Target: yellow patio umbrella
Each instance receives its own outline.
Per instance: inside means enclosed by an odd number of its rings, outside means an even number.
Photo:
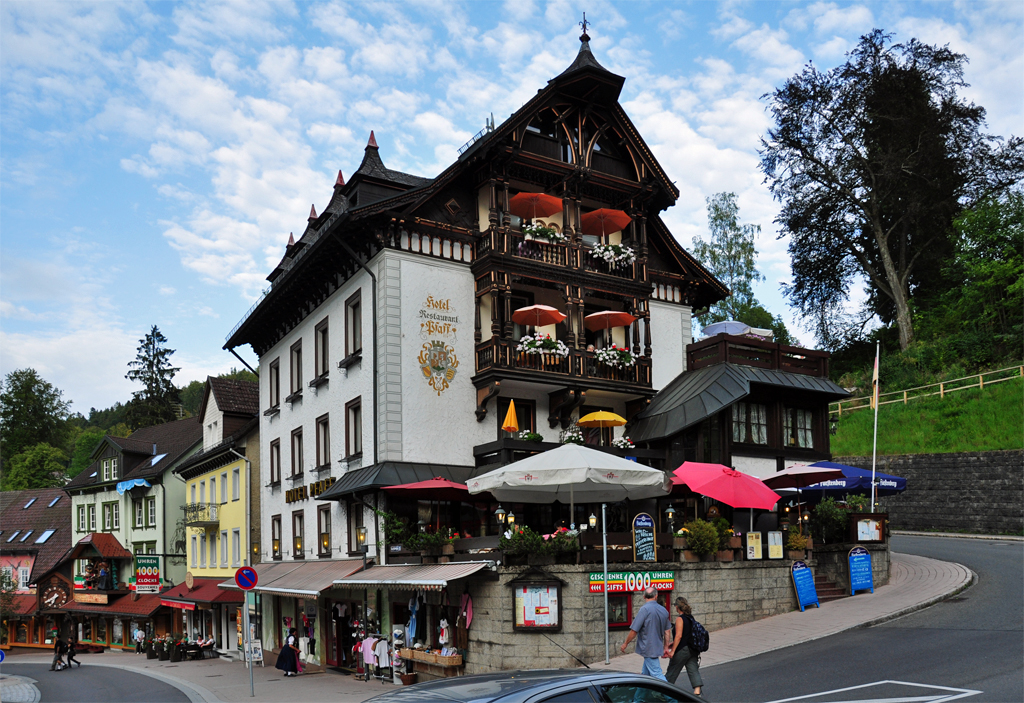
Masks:
[[[509,408],[503,422],[502,430],[512,433],[519,431],[519,428],[514,404],[514,400],[510,400]]]
[[[626,424],[626,420],[617,414],[605,411],[597,411],[580,418],[578,425],[582,427],[593,428],[601,428],[622,426]]]

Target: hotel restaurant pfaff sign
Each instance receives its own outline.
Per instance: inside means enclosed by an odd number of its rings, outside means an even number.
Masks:
[[[319,496],[337,480],[334,478],[327,478],[322,480],[290,489],[285,492],[285,497],[286,503],[291,503]]]

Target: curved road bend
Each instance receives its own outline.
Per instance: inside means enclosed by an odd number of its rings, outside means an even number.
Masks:
[[[926,703],[954,700],[1005,703],[1024,701],[1024,542],[1013,541],[896,536],[890,541],[893,551],[964,564],[978,574],[978,582],[960,594],[921,611],[875,627],[855,630],[704,670],[705,696],[713,703],[785,701],[800,699],[800,703],[905,702]]]
[[[189,697],[175,687],[156,679],[128,669],[105,666],[89,666],[88,657],[83,656],[84,666],[58,672],[49,672],[49,664],[22,664],[9,660],[3,665],[7,673],[36,679],[40,695],[40,703],[189,703]]]

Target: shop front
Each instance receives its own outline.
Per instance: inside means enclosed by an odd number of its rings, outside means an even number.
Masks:
[[[138,629],[142,629],[148,638],[159,637],[175,632],[172,613],[169,608],[162,606],[160,594],[150,594],[140,595],[131,594],[118,597],[106,605],[70,601],[65,607],[68,630],[74,634],[82,646],[91,647],[131,650],[135,649],[134,632]]]
[[[191,587],[185,582],[161,594],[161,604],[174,610],[181,622],[181,633],[187,636],[190,641],[214,639],[216,648],[220,653],[234,657],[242,658],[242,645],[238,623],[244,600],[242,593],[219,588],[222,579],[210,578],[193,578]]]
[[[52,625],[55,630],[56,622],[50,623],[52,617],[48,619],[37,614],[37,596],[33,594],[18,594],[13,597],[12,606],[10,612],[5,612],[2,627],[3,637],[0,646],[6,649],[12,646],[23,647],[47,647],[51,645],[53,640],[47,625]]]

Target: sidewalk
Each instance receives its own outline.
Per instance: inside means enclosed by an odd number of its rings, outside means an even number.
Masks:
[[[712,632],[710,650],[702,656],[702,668],[745,658],[853,629],[881,623],[923,608],[963,590],[977,578],[972,571],[962,565],[892,552],[890,584],[870,592],[824,604],[822,608],[810,608]],[[333,672],[286,678],[275,668],[254,668],[255,698],[251,698],[247,668],[241,663],[218,659],[170,664],[131,653],[108,653],[82,656],[84,667],[98,666],[136,670],[175,686],[181,690],[195,703],[242,703],[249,701],[276,703],[286,700],[359,702],[397,687],[376,680],[365,682]],[[640,672],[642,661],[636,654],[613,656],[609,665],[593,663],[590,668]],[[18,654],[7,659],[6,664],[27,663],[49,663],[52,657],[48,654]],[[19,687],[19,700],[32,701],[30,692]]]
[[[709,651],[701,655],[701,669],[750,657],[850,630],[879,624],[927,607],[967,588],[978,578],[971,570],[959,564],[892,552],[891,557],[891,573],[889,585],[875,588],[875,593],[861,592],[855,596],[826,603],[820,608],[810,607],[803,612],[796,611],[712,632]],[[643,658],[633,653],[621,655],[615,647],[609,665],[602,662],[591,664],[590,668],[640,672]]]

